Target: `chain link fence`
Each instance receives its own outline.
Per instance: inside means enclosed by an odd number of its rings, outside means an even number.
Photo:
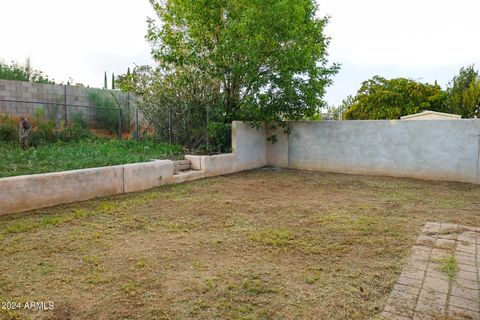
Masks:
[[[138,110],[139,99],[133,94],[114,91],[90,89],[87,99],[89,104],[74,104],[66,103],[68,98],[58,99],[54,102],[48,101],[31,101],[24,99],[4,99],[0,98],[0,116],[7,116],[12,120],[18,122],[20,117],[25,117],[31,122],[34,128],[38,126],[49,126],[58,133],[73,125],[80,125],[92,133],[97,136],[115,138],[119,139],[126,138],[132,138],[138,141],[139,133],[142,126],[143,116]]]
[[[145,118],[150,121],[150,131],[158,140],[172,144],[182,145],[189,153],[208,154],[231,152],[231,124],[225,122],[223,115],[219,110],[204,104],[196,104],[178,100],[173,103],[166,105],[160,105],[154,98],[153,101],[142,101],[143,105],[142,110]]]
[[[71,140],[76,140],[75,134],[81,138],[94,136],[116,139],[131,139],[137,142],[146,136],[160,142],[180,145],[192,153],[218,153],[231,151],[231,126],[224,121],[225,115],[217,108],[201,100],[190,98],[189,93],[174,98],[174,101],[160,102],[156,99],[151,99],[115,90],[97,89],[80,86],[41,84],[4,80],[0,80],[0,131],[4,129],[5,133],[0,132],[0,141],[4,135],[8,137],[8,142],[16,139],[20,117],[25,117],[30,121],[33,127],[32,133],[41,141]]]

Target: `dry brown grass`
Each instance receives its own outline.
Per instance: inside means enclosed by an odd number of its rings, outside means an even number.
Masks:
[[[423,223],[430,221],[450,222],[480,227],[480,187],[466,184],[416,181],[416,180],[288,171],[261,170],[159,188],[151,191],[68,205],[0,218],[0,301],[54,301],[54,312],[0,311],[1,318],[79,319],[373,319],[381,310]]]

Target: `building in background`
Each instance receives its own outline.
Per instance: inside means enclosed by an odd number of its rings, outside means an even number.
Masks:
[[[426,110],[420,113],[404,116],[399,119],[403,120],[456,120],[461,119],[460,115],[444,113]]]

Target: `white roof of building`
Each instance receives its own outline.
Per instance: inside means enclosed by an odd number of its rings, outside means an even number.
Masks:
[[[399,119],[404,120],[413,120],[416,118],[425,118],[425,119],[429,118],[433,120],[438,119],[446,119],[450,120],[461,119],[460,115],[445,113],[433,111],[426,110],[422,112],[415,114],[404,116]]]

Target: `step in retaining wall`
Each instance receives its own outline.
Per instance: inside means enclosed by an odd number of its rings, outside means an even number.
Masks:
[[[191,161],[189,160],[177,160],[179,161],[174,161],[174,172],[178,172],[187,171],[191,169]]]
[[[67,203],[85,200],[112,195],[144,190],[164,185],[178,183],[224,174],[266,166],[266,145],[264,128],[259,131],[237,121],[233,125],[232,138],[233,153],[215,156],[186,156],[187,160],[179,161],[161,160],[149,162],[97,168],[3,178],[0,178],[0,215],[26,211]],[[192,167],[194,171],[188,171]]]

